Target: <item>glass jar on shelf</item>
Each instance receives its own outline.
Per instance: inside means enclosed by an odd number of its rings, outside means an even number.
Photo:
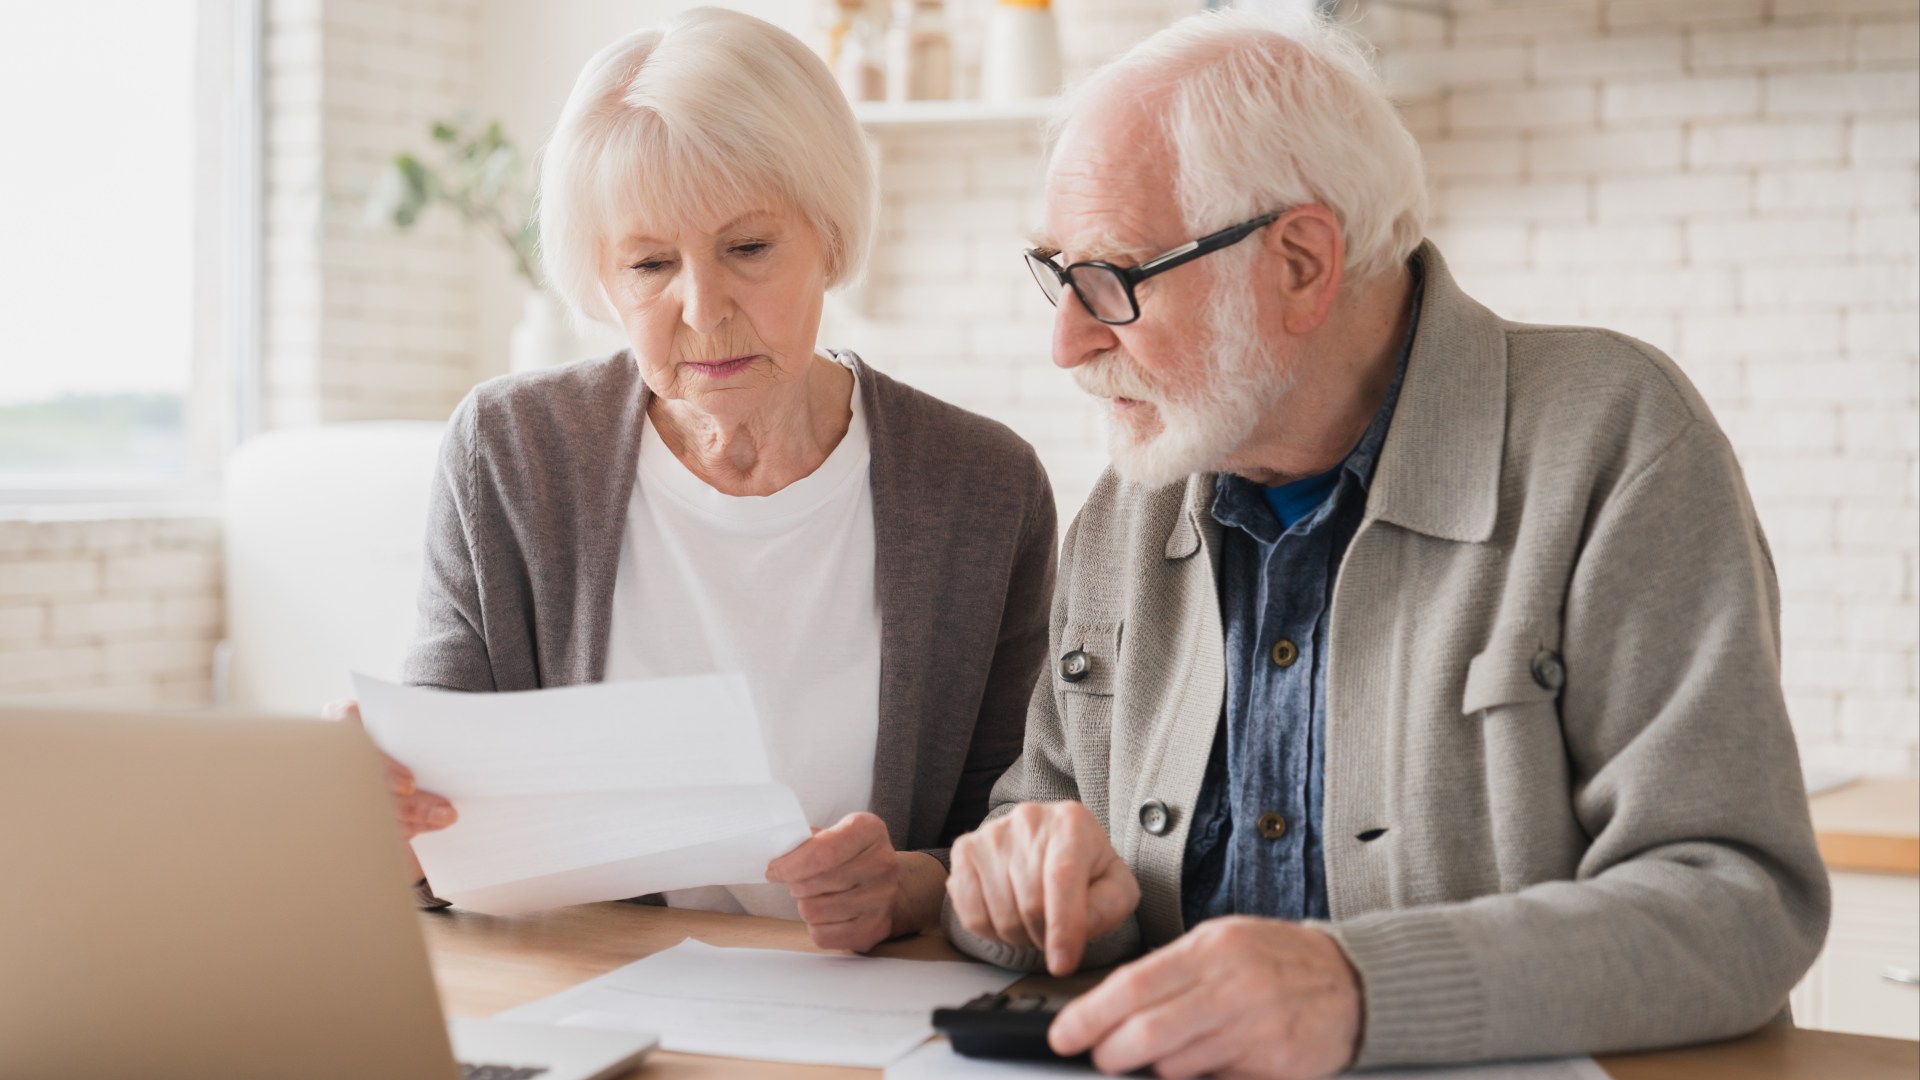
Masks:
[[[852,102],[880,101],[885,98],[887,90],[883,64],[884,45],[880,26],[870,0],[836,0],[838,10],[836,28],[832,38],[830,67],[844,95]]]
[[[952,46],[942,0],[895,0],[892,20],[887,33],[886,64],[886,98],[890,101],[946,100],[952,96],[953,68]]]

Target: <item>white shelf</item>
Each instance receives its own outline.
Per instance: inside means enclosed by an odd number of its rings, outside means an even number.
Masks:
[[[909,102],[859,102],[852,104],[856,119],[869,132],[977,126],[1032,126],[1043,122],[1050,114],[1054,101],[1050,97],[1001,103],[972,100],[917,101]]]

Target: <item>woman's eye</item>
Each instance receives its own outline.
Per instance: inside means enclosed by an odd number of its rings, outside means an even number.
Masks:
[[[750,241],[734,245],[731,250],[736,254],[750,257],[758,255],[768,250],[770,246],[767,242],[757,241]]]
[[[630,265],[629,269],[635,270],[645,274],[657,273],[671,264],[665,260],[642,260]]]

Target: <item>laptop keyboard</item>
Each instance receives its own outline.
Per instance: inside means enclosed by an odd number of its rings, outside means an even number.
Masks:
[[[461,1062],[460,1066],[463,1074],[463,1080],[531,1080],[549,1071],[546,1067],[513,1066],[494,1064],[476,1064]]]

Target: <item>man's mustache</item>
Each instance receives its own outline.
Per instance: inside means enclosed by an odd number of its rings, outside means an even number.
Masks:
[[[1123,398],[1134,400],[1157,402],[1162,396],[1159,388],[1148,381],[1133,362],[1115,349],[1104,353],[1074,370],[1073,375],[1078,386],[1086,393],[1101,398]]]

